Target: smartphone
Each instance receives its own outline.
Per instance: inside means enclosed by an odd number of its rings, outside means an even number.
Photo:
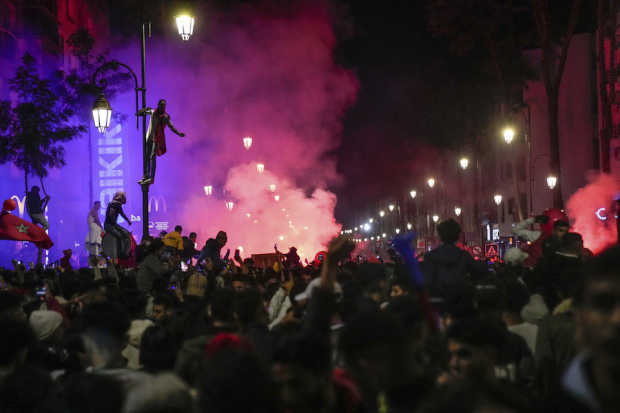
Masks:
[[[176,291],[178,288],[178,282],[175,281],[170,283],[170,287],[169,287],[171,291]]]
[[[240,251],[239,249],[235,249],[235,253],[234,253],[235,255],[233,256],[238,257],[240,256]]]
[[[37,287],[36,290],[36,294],[38,299],[44,301],[47,291],[47,287],[43,286],[41,287]]]
[[[228,249],[223,259],[225,261],[227,261],[229,257],[230,253],[230,249]]]
[[[181,261],[181,268],[182,272],[186,272],[188,268],[187,263],[183,261]]]

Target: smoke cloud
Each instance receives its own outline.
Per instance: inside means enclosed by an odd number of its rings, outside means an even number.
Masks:
[[[617,242],[616,216],[618,212],[613,201],[614,197],[620,190],[620,182],[614,177],[608,175],[591,173],[588,177],[589,184],[575,192],[567,204],[567,214],[573,221],[571,231],[580,233],[584,240],[584,246],[596,253]]]
[[[167,110],[176,128],[188,135],[182,139],[166,129],[168,153],[158,159],[156,183],[151,189],[151,195],[165,198],[171,227],[183,225],[185,235],[192,231],[197,232],[199,247],[221,229],[228,233],[230,249],[242,246],[246,254],[271,252],[274,242],[285,252],[289,246],[296,246],[301,257],[313,258],[342,227],[334,219],[335,195],[328,190],[343,181],[337,172],[335,159],[330,154],[340,143],[341,122],[345,109],[355,102],[358,84],[352,73],[334,63],[333,52],[336,42],[327,3],[322,1],[280,2],[278,12],[252,9],[237,10],[238,16],[220,16],[215,20],[196,22],[195,35],[186,43],[147,39],[147,74],[148,106],[154,107],[160,98],[167,99]],[[136,59],[136,45],[116,54],[139,65]],[[140,192],[138,187],[132,189],[131,207],[138,213]],[[250,137],[254,140],[249,151],[243,147],[243,137]],[[203,188],[207,185],[213,185],[213,194],[207,197]],[[132,169],[142,169],[136,154]],[[233,211],[226,210],[226,201],[234,201]],[[265,171],[260,174],[255,166],[265,164]],[[276,192],[271,192],[270,185],[276,185]],[[127,103],[131,103],[131,95],[127,94]],[[140,153],[136,142],[135,153]]]

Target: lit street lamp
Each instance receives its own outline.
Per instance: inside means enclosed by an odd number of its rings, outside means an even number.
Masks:
[[[212,195],[212,186],[210,185],[206,185],[208,186],[204,186],[205,194],[208,196]]]
[[[275,192],[276,188],[276,185],[272,184],[271,183],[270,188],[271,192]]]
[[[389,205],[389,210],[392,211],[393,211],[395,207],[393,206],[395,205]]]
[[[259,173],[263,173],[264,171],[265,165],[263,164],[257,164],[257,169]]]
[[[411,190],[413,191],[410,191],[410,195],[413,200],[416,197],[417,193],[415,190]]]
[[[502,202],[502,195],[498,194],[497,194],[495,195],[494,196],[494,200],[496,204],[497,205],[499,206]]]
[[[400,233],[400,229],[397,228],[395,231],[397,235],[398,234]]]
[[[234,206],[234,202],[231,200],[226,202],[226,207],[228,211],[232,211]]]
[[[184,41],[188,41],[190,37],[193,33],[194,22],[195,20],[193,16],[185,14],[180,16],[175,17],[179,33]]]
[[[460,161],[460,165],[463,170],[467,169],[468,163],[469,162],[467,158],[462,158]]]
[[[433,178],[429,178],[428,181],[427,181],[430,188],[433,188],[435,184],[435,180]]]
[[[275,195],[274,197],[275,201],[279,201],[280,197],[279,195]]]
[[[370,217],[369,222],[371,225],[374,221],[374,219],[372,218],[371,219]]]
[[[250,137],[246,137],[244,138],[243,139],[243,144],[246,150],[249,150],[251,148],[252,144],[252,138]]]
[[[411,230],[412,226],[412,224],[410,223],[407,224],[407,229],[410,230]]]
[[[547,179],[547,184],[549,188],[553,190],[556,185],[557,181],[557,178],[554,176],[548,176]]]
[[[459,217],[462,211],[460,207],[456,206],[454,210],[457,217]]]
[[[100,93],[98,98],[95,102],[92,109],[92,113],[95,126],[102,135],[109,126],[111,117],[112,109],[109,103],[106,99],[102,92]]]
[[[385,213],[384,211],[380,211],[379,215],[381,216],[379,217],[384,217]]]
[[[503,136],[506,143],[510,144],[512,141],[514,137],[514,130],[513,130],[510,128],[506,128],[503,132]]]
[[[433,215],[433,217],[432,218],[435,223],[437,223],[439,219],[439,216],[437,215]]]

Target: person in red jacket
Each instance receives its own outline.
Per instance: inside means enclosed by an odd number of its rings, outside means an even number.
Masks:
[[[552,236],[556,237],[559,243],[562,237],[569,229],[568,217],[563,210],[556,208],[549,208],[544,211],[542,215],[531,217],[516,224],[512,228],[512,233],[532,243],[525,250],[529,255],[524,262],[524,266],[533,268],[538,260],[542,256],[543,248],[543,244]],[[540,224],[540,230],[530,230],[526,228],[536,223]]]

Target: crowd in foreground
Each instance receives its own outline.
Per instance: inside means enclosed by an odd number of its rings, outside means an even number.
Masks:
[[[303,266],[292,250],[270,266],[237,256],[227,261],[219,256],[227,238],[222,231],[198,253],[202,265],[191,266],[193,259],[168,248],[160,238],[142,241],[136,269],[109,264],[106,268],[46,269],[39,265],[27,270],[18,264],[0,273],[0,408],[1,412],[74,413],[201,412],[205,413],[268,412],[527,412],[531,411],[612,412],[620,409],[620,251],[616,246],[592,258],[585,254],[580,235],[562,230],[545,248],[533,269],[523,265],[528,255],[517,249],[509,250],[503,263],[488,264],[472,258],[456,245],[461,229],[453,219],[437,225],[443,245],[419,259],[425,285],[420,285],[400,255],[391,249],[389,262],[351,260],[354,244],[342,237],[332,241],[322,261]]]

